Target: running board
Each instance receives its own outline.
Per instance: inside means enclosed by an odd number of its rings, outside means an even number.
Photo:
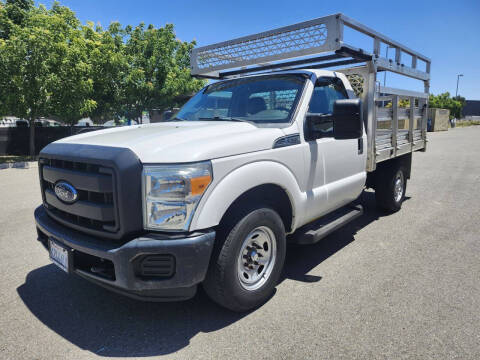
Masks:
[[[314,244],[341,227],[357,218],[363,214],[363,209],[362,205],[355,205],[342,208],[331,213],[311,223],[306,225],[299,229],[290,237],[289,241],[298,244]]]

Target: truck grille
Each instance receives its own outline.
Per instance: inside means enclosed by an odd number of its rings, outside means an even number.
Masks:
[[[80,230],[90,230],[100,234],[116,233],[119,228],[117,210],[115,198],[115,173],[112,168],[90,163],[48,158],[41,158],[39,162],[42,193],[44,204],[50,216],[70,227]],[[65,181],[74,186],[78,193],[78,198],[74,203],[68,204],[59,200],[55,194],[55,184],[59,181]]]
[[[126,148],[71,143],[53,142],[41,150],[39,158],[39,176],[42,192],[43,204],[49,216],[62,225],[98,238],[117,240],[122,242],[139,235],[143,232],[142,202],[141,183],[143,166],[134,152]],[[63,202],[55,195],[55,185],[59,181],[67,182],[77,190],[77,199],[72,203]]]

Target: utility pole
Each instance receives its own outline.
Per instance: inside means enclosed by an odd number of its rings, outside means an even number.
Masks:
[[[462,74],[458,74],[457,76],[457,80],[456,93],[455,97],[459,96],[458,95],[458,94],[459,78],[465,76]]]

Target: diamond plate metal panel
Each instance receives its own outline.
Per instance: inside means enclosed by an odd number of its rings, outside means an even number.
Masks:
[[[278,55],[320,46],[324,45],[327,38],[327,28],[324,23],[305,28],[282,33],[272,36],[268,36],[257,39],[248,40],[237,44],[233,44],[203,51],[198,54],[198,67],[201,69],[223,65],[230,65],[240,61],[259,59],[273,55]]]
[[[347,74],[346,76],[348,79],[356,96],[360,98],[362,96],[364,89],[364,78],[362,75],[358,74]]]
[[[338,50],[341,39],[340,23],[335,15],[325,17],[257,34],[203,47],[193,49],[191,55],[191,62],[192,74],[215,74],[218,70],[238,68],[250,65],[259,65],[272,62],[330,51]]]

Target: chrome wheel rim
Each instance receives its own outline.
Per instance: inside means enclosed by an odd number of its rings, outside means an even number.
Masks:
[[[263,286],[269,278],[274,268],[276,257],[276,239],[272,230],[265,226],[261,226],[252,230],[245,238],[241,247],[237,263],[237,273],[240,284],[245,289],[251,291],[256,290]]]
[[[404,188],[404,181],[403,172],[399,171],[396,176],[395,178],[394,187],[394,198],[397,203],[400,202],[403,196]]]

